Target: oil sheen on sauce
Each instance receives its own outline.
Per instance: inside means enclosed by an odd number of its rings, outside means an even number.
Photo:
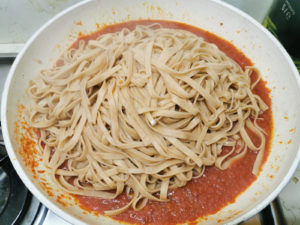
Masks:
[[[256,152],[249,150],[245,157],[233,163],[228,169],[223,171],[213,167],[207,167],[203,176],[199,178],[191,180],[186,186],[168,191],[169,202],[164,202],[148,201],[148,203],[141,211],[135,211],[130,209],[119,215],[113,216],[113,219],[129,223],[140,224],[174,224],[186,222],[192,222],[199,218],[215,213],[227,205],[234,202],[237,196],[247,189],[257,178],[251,173],[256,156]],[[220,50],[224,52],[235,61],[243,68],[253,64],[245,55],[229,42],[207,31],[182,23],[168,21],[148,20],[142,20],[140,21],[134,21],[113,25],[107,26],[96,32],[86,36],[82,36],[70,47],[77,48],[80,40],[89,41],[87,40],[95,39],[100,35],[107,33],[116,32],[125,27],[133,29],[138,25],[148,25],[154,23],[159,23],[162,27],[187,30],[205,39],[205,41],[216,44]],[[94,213],[103,214],[105,210],[109,210],[122,207],[129,201],[125,194],[123,194],[112,200],[96,198],[97,197],[75,196],[76,199],[81,208]],[[262,79],[254,88],[253,93],[258,94],[270,108],[261,116],[264,120],[259,120],[259,124],[266,132],[266,136],[267,142],[264,157],[264,163],[269,154],[272,131],[272,118],[270,92],[266,87],[266,83]],[[259,145],[258,141],[255,136],[249,133],[254,144]],[[255,81],[257,76],[254,71],[251,77],[251,81]]]

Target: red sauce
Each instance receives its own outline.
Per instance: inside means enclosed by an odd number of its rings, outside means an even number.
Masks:
[[[197,218],[206,216],[217,212],[227,205],[234,202],[237,196],[246,190],[257,178],[251,173],[256,156],[255,152],[249,150],[244,158],[235,162],[225,171],[220,170],[215,167],[208,167],[202,177],[192,180],[184,187],[169,191],[169,202],[162,202],[149,201],[147,205],[140,211],[135,212],[134,210],[130,209],[123,213],[112,218],[130,223],[141,224],[173,224],[187,222],[193,223]],[[87,40],[95,39],[100,35],[107,33],[120,31],[122,28],[126,27],[133,30],[137,24],[147,25],[156,22],[160,23],[163,27],[187,30],[197,35],[202,37],[208,42],[214,43],[224,52],[235,61],[243,68],[253,64],[245,55],[229,42],[207,31],[182,23],[166,21],[156,21],[146,20],[144,21],[134,21],[108,26],[98,31],[87,36],[82,36],[70,47],[77,48],[79,40],[89,41]],[[86,210],[102,214],[106,210],[110,210],[124,206],[128,202],[127,195],[123,194],[113,200],[102,199],[93,197],[75,196],[80,206]],[[266,87],[265,81],[260,81],[252,92],[259,95],[270,108],[261,117],[265,119],[258,122],[266,132],[267,142],[264,157],[264,163],[269,153],[271,136],[272,136],[272,119],[270,91]],[[259,140],[253,135],[249,134],[256,145],[259,145]],[[257,74],[253,73],[251,78],[253,82],[256,80]]]

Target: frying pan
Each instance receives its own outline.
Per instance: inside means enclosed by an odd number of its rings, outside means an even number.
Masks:
[[[274,127],[270,154],[260,174],[255,182],[232,203],[213,215],[198,219],[199,224],[235,224],[247,219],[260,211],[275,198],[290,179],[298,164],[300,156],[299,146],[300,138],[300,85],[299,75],[292,61],[285,50],[275,38],[257,22],[242,12],[222,2],[209,0],[113,0],[83,1],[82,2],[66,10],[48,22],[34,34],[14,61],[6,81],[2,100],[1,119],[6,147],[10,158],[16,171],[30,191],[44,204],[51,210],[66,220],[74,224],[120,224],[111,218],[84,212],[72,199],[65,199],[63,205],[57,201],[65,194],[56,189],[48,178],[47,172],[36,175],[21,155],[22,146],[19,140],[20,133],[16,132],[16,121],[20,120],[20,104],[27,106],[25,90],[29,80],[36,76],[41,69],[51,67],[62,53],[66,49],[75,41],[79,33],[87,34],[104,25],[139,19],[161,19],[177,21],[193,25],[209,31],[231,42],[247,56],[249,57],[260,71],[271,92]],[[43,166],[40,162],[36,170],[44,170]]]

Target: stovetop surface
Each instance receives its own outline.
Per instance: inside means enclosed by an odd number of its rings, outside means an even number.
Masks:
[[[0,163],[0,225],[12,224],[29,225],[27,224],[38,225],[69,225],[69,223],[60,218],[40,203],[25,187],[17,176],[14,170],[10,168],[11,163],[7,160]],[[300,178],[300,166],[298,166],[293,178],[274,201],[261,212],[249,220],[241,224],[242,225],[300,225],[300,182],[298,182],[298,178]],[[248,13],[261,22],[263,17],[273,0],[259,1],[261,0],[246,0],[242,1],[238,0],[226,0],[226,1],[243,9]],[[1,99],[4,85],[9,69],[14,59],[13,57],[3,57],[0,50],[0,99]],[[62,9],[63,8],[60,4],[60,10],[43,11],[43,20],[48,19]],[[2,138],[0,134],[0,156],[6,153],[2,143]],[[35,7],[43,8],[46,3],[42,3],[42,1],[36,1]],[[4,206],[7,202],[12,200],[17,203],[11,207]],[[22,42],[18,44],[13,48],[17,51],[22,46]],[[9,1],[0,2],[0,6],[6,2],[6,8],[10,5]],[[16,194],[11,194],[11,190],[15,187],[17,187]],[[16,216],[13,218],[7,218],[6,213]],[[0,41],[0,49],[1,51],[1,40],[8,35],[4,35]],[[20,3],[28,4],[24,0],[20,0]],[[73,2],[78,0],[74,0],[64,6],[66,7]],[[10,56],[15,55],[16,52],[9,55]],[[249,7],[249,3],[254,7]],[[262,6],[259,8],[259,2]],[[35,31],[33,28],[31,32]],[[26,38],[24,35],[24,41]],[[15,179],[10,179],[11,177]]]

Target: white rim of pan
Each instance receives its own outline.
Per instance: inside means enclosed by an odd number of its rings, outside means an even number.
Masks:
[[[31,36],[21,51],[17,56],[10,70],[5,83],[3,92],[1,110],[1,118],[3,135],[8,154],[12,163],[20,178],[31,192],[47,207],[56,214],[67,221],[76,224],[85,224],[84,222],[69,214],[49,200],[33,183],[28,176],[23,170],[19,161],[12,159],[16,159],[16,155],[13,149],[10,138],[8,134],[8,129],[6,117],[6,107],[8,100],[8,94],[12,79],[16,69],[20,61],[30,45],[34,42],[41,32],[48,28],[48,26],[61,17],[79,7],[93,1],[94,0],[85,0],[74,5],[59,13],[47,22]],[[274,200],[291,178],[297,168],[300,157],[300,147],[299,145],[297,154],[286,175],[281,181],[274,191],[255,207],[243,214],[227,223],[228,224],[236,224],[246,220],[256,214],[268,205],[272,201]],[[284,56],[292,69],[296,79],[299,88],[300,90],[300,77],[296,68],[292,60],[287,52],[277,39],[264,27],[254,19],[242,11],[224,2],[216,0],[209,0],[224,7],[234,12],[240,16],[245,18],[260,30],[277,46]]]

